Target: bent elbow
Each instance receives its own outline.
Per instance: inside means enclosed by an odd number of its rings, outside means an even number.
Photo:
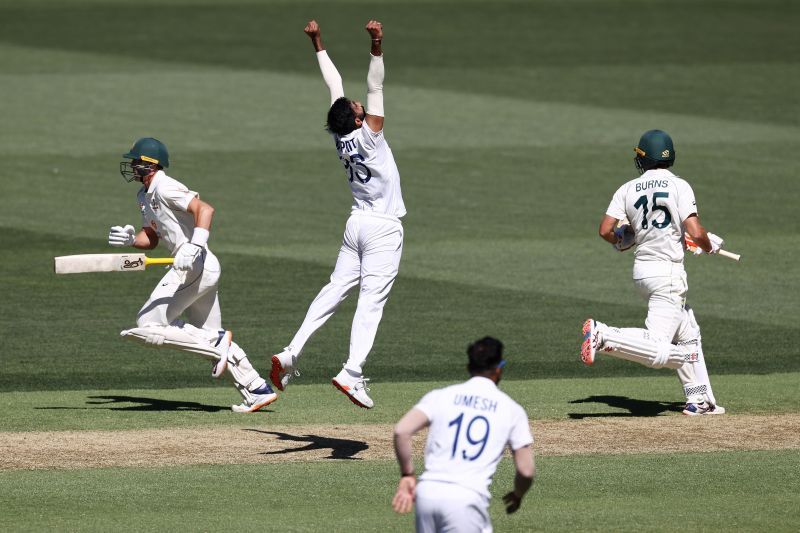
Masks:
[[[531,464],[524,466],[519,472],[520,475],[526,479],[533,480],[536,472],[535,466],[532,462]]]

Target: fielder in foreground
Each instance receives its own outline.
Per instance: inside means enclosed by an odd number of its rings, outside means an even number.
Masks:
[[[331,133],[339,159],[342,163],[353,197],[351,214],[346,224],[343,241],[330,281],[319,293],[310,306],[301,326],[287,347],[279,354],[272,356],[271,382],[279,390],[284,390],[291,376],[296,373],[297,361],[309,339],[333,314],[352,288],[360,284],[359,298],[352,325],[349,358],[331,382],[355,404],[364,408],[374,407],[363,374],[363,366],[372,347],[388,296],[397,275],[403,246],[403,229],[400,218],[406,214],[400,187],[400,176],[391,151],[383,133],[384,117],[382,88],[384,76],[381,23],[374,20],[368,22],[366,29],[371,38],[371,53],[367,81],[367,106],[344,97],[341,77],[322,45],[319,25],[312,19],[305,28],[305,32],[311,39],[324,80],[330,91],[330,106],[327,117],[327,130]]]
[[[590,318],[584,322],[581,355],[584,364],[592,365],[598,351],[655,368],[676,368],[687,402],[682,413],[689,416],[723,414],[726,410],[717,404],[710,383],[701,342],[700,329],[692,309],[686,304],[687,278],[684,268],[684,231],[704,253],[715,254],[723,247],[723,239],[706,231],[700,222],[693,190],[687,182],[668,170],[674,164],[675,152],[672,140],[668,134],[660,130],[650,130],[643,134],[636,148],[635,163],[641,175],[621,186],[614,195],[599,228],[599,235],[620,251],[636,246],[633,274],[634,284],[640,295],[649,302],[645,329],[611,327]]]
[[[154,347],[166,347],[198,354],[212,361],[212,377],[218,377],[227,369],[244,402],[231,408],[236,412],[253,412],[277,400],[277,395],[253,367],[244,351],[232,339],[232,333],[223,329],[217,289],[221,269],[218,261],[207,245],[214,209],[186,186],[165,174],[164,169],[170,165],[166,146],[155,138],[140,138],[123,157],[132,161],[120,162],[120,172],[128,182],[137,181],[142,183],[138,200],[143,219],[142,227],[137,233],[132,225],[111,227],[108,239],[109,245],[116,247],[130,246],[150,251],[162,241],[174,257],[173,265],[160,281],[137,315],[137,327],[120,332],[123,337]],[[186,321],[178,319],[182,314]]]
[[[516,470],[513,490],[505,495],[506,512],[510,514],[518,511],[523,497],[532,485],[535,474],[531,434],[527,415],[522,407],[497,388],[506,362],[502,357],[503,344],[490,336],[472,343],[467,350],[470,379],[466,382],[430,392],[397,423],[394,432],[395,453],[400,467],[401,477],[392,505],[397,513],[408,513],[416,501],[416,531],[421,532],[456,531],[461,532],[488,532],[492,530],[488,512],[490,483],[507,445],[511,448]],[[425,469],[417,484],[412,457],[412,435],[429,426],[425,455]]]

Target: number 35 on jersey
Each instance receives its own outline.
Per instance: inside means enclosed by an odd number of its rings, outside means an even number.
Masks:
[[[349,181],[352,182],[356,179],[363,184],[369,182],[372,177],[370,169],[363,163],[364,157],[357,153],[352,154],[343,154],[339,156],[340,159],[343,163],[345,170],[349,177]]]

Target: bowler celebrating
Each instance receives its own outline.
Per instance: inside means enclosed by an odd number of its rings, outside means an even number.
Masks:
[[[311,39],[324,80],[330,91],[331,104],[327,116],[327,126],[353,196],[351,214],[346,224],[342,245],[330,281],[312,302],[301,326],[287,347],[272,358],[271,380],[276,388],[283,391],[293,373],[297,374],[297,361],[310,337],[330,318],[352,288],[360,284],[358,304],[352,324],[349,357],[340,371],[331,382],[355,404],[364,408],[374,407],[363,374],[363,366],[372,347],[388,296],[397,275],[403,246],[403,229],[400,219],[406,212],[401,193],[399,173],[391,150],[383,134],[384,119],[383,96],[384,65],[382,51],[382,24],[374,19],[368,22],[366,29],[371,38],[371,53],[367,81],[367,106],[345,97],[341,77],[322,44],[319,25],[312,19],[305,28],[305,32]]]
[[[212,361],[212,377],[218,377],[227,369],[244,402],[231,408],[236,412],[254,412],[276,400],[278,396],[252,366],[246,354],[232,339],[232,333],[223,329],[217,289],[221,268],[216,257],[207,246],[214,209],[211,205],[201,200],[198,194],[167,175],[163,170],[170,165],[166,146],[155,138],[140,138],[123,157],[129,160],[120,163],[120,172],[127,181],[137,181],[143,184],[137,195],[143,221],[138,233],[132,225],[112,227],[108,237],[109,245],[117,247],[128,246],[148,250],[163,242],[174,257],[174,264],[159,282],[137,316],[137,327],[120,332],[122,336],[155,347],[167,347],[198,354]]]

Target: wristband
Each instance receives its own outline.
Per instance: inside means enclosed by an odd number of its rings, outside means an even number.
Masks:
[[[195,227],[193,233],[192,237],[190,242],[202,248],[206,245],[209,238],[210,233],[208,229],[203,228],[199,227]]]
[[[407,473],[402,473],[401,471],[401,478],[404,477],[415,476],[415,472],[411,471],[413,472]]]

